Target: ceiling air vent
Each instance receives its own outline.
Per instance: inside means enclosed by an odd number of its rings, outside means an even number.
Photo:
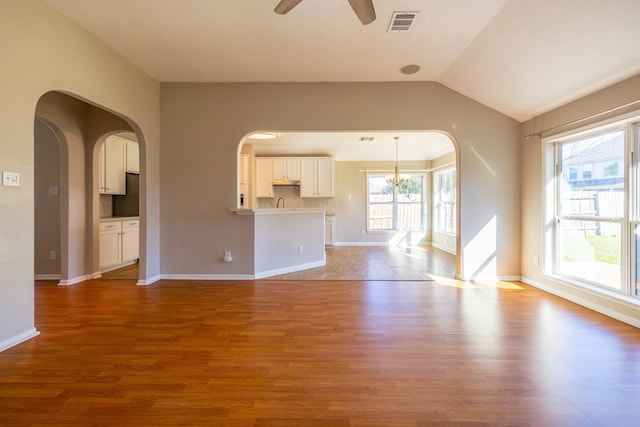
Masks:
[[[397,11],[393,13],[389,26],[388,32],[407,32],[411,30],[417,16],[419,12],[401,12]]]

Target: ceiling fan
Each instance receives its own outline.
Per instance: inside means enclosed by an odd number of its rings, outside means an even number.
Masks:
[[[375,10],[373,4],[373,0],[348,0],[351,7],[364,26],[374,21],[376,18]],[[281,0],[274,10],[277,13],[283,15],[287,13],[300,3],[303,0]]]

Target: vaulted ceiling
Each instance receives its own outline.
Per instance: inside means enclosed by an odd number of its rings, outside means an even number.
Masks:
[[[368,25],[362,25],[351,9],[347,0],[304,0],[285,16],[273,12],[279,0],[44,0],[95,35],[158,81],[165,82],[289,82],[436,81],[520,121],[524,120],[631,76],[640,73],[640,50],[637,45],[640,35],[640,0],[373,0],[378,19]],[[411,32],[387,32],[393,11],[419,11]],[[419,64],[420,71],[411,75],[403,75],[398,69],[407,64]]]
[[[373,0],[378,19],[367,25],[362,25],[346,0],[304,0],[286,15],[275,14],[274,9],[280,0],[44,0],[118,52],[159,82],[346,82],[435,81],[519,121],[523,121],[629,77],[640,73],[640,23],[640,0]],[[334,133],[329,135],[281,135],[280,146],[286,141],[306,142],[305,149],[318,152],[319,148],[341,160],[353,160],[363,152],[359,145],[350,145],[359,135]],[[431,159],[454,148],[438,134],[426,132],[421,134],[402,134],[401,157]],[[410,32],[389,32],[388,28],[394,11],[419,12]],[[392,135],[377,134],[374,144],[379,144],[378,157],[391,158],[393,153]],[[408,75],[400,73],[400,68],[411,64],[420,65],[419,72]],[[268,142],[255,143],[257,148],[269,153]],[[422,147],[417,153],[411,146]]]

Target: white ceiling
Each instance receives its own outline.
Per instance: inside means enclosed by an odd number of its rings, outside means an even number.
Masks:
[[[299,82],[436,81],[519,121],[523,121],[636,74],[640,74],[640,23],[640,0],[373,0],[377,15],[373,23],[363,27],[346,0],[304,0],[285,16],[273,12],[278,0],[44,0],[96,36],[160,82]],[[420,11],[412,31],[407,33],[388,33],[387,28],[393,11]],[[406,64],[419,64],[422,70],[408,77],[398,70]]]
[[[311,155],[330,156],[339,161],[382,161],[395,159],[396,154],[394,137],[398,136],[398,157],[399,161],[410,160],[432,160],[454,150],[452,142],[445,135],[435,132],[344,132],[302,133],[290,132],[277,135],[277,139],[267,140],[257,140],[249,138],[245,142],[253,145],[255,154],[259,156],[295,155],[306,156]],[[372,141],[360,141],[360,137],[373,137]]]

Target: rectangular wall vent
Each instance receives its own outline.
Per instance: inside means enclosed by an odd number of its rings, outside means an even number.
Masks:
[[[406,32],[411,30],[417,16],[420,12],[403,12],[397,11],[393,13],[389,26],[388,32]]]

